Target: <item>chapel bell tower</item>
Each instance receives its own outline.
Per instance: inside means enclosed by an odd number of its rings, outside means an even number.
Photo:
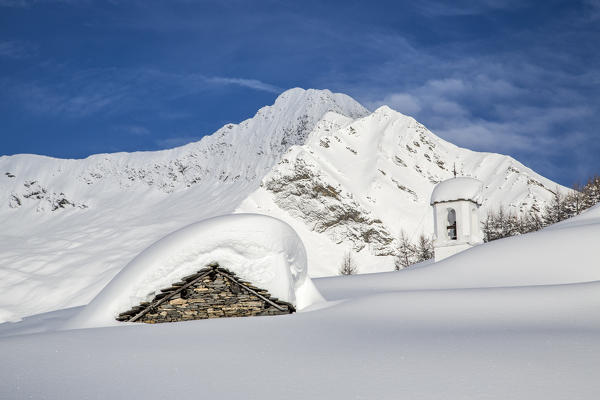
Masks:
[[[430,203],[433,207],[434,219],[434,257],[436,262],[479,244],[483,243],[483,236],[480,226],[478,210],[482,202],[482,182],[476,179],[467,177],[456,177],[441,182],[434,187]]]

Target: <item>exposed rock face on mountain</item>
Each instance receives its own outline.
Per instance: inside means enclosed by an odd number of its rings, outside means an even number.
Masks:
[[[354,200],[352,194],[347,192],[339,183],[334,186],[327,182],[327,178],[321,175],[317,165],[313,164],[307,164],[303,159],[299,159],[294,162],[291,170],[278,169],[264,181],[264,188],[273,195],[274,202],[293,217],[303,221],[314,231],[320,233],[326,232],[337,244],[349,240],[354,251],[361,251],[367,244],[371,246],[371,250],[374,255],[394,255],[394,250],[391,246],[393,238],[380,219],[375,218],[370,211]]]
[[[8,197],[8,204],[9,208],[16,208],[21,207],[24,203],[31,202],[35,203],[37,212],[44,211],[55,211],[62,208],[72,207],[87,208],[85,204],[82,203],[78,204],[71,201],[66,198],[64,193],[49,192],[49,190],[42,186],[36,181],[27,181],[23,183],[23,187],[12,192]]]
[[[453,167],[460,175],[476,177],[485,183],[483,211],[502,205],[510,211],[521,212],[543,207],[558,186],[509,157],[497,154],[472,152],[442,140],[412,118],[385,107],[371,113],[348,96],[323,90],[292,89],[280,95],[273,105],[263,108],[252,118],[237,124],[229,124],[198,142],[170,150],[151,152],[100,154],[81,160],[66,160],[32,155],[0,156],[0,260],[0,321],[36,312],[86,303],[136,254],[155,240],[184,225],[207,217],[239,211],[264,213],[283,219],[295,228],[305,242],[309,259],[309,272],[313,275],[335,274],[345,250],[357,252],[360,273],[374,271],[374,265],[391,269],[396,238],[402,229],[412,237],[433,232],[429,199],[434,184],[453,175]],[[68,276],[77,276],[84,268],[87,282],[68,285]],[[47,285],[49,274],[60,278],[61,288]],[[386,256],[389,262],[379,262]]]

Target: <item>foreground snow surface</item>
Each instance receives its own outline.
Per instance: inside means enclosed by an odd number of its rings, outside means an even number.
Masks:
[[[315,279],[315,284],[328,301],[287,316],[221,319],[157,325],[127,324],[118,327],[56,331],[58,327],[80,309],[68,309],[26,318],[22,322],[0,324],[0,377],[0,398],[97,399],[192,397],[231,399],[349,399],[597,399],[600,392],[600,312],[600,270],[594,245],[600,235],[600,207],[595,208],[578,218],[537,233],[482,245],[440,262],[398,272]]]

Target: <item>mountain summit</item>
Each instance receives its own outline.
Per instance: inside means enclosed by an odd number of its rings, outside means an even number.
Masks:
[[[485,183],[483,211],[503,206],[516,214],[543,207],[559,186],[507,156],[462,149],[438,137],[412,118],[384,106],[371,113],[349,96],[328,91],[296,88],[282,93],[271,106],[261,108],[254,117],[237,124],[228,124],[200,141],[169,150],[150,152],[99,154],[80,160],[66,160],[33,155],[0,156],[0,222],[3,228],[0,244],[0,268],[5,277],[0,282],[0,321],[40,312],[87,303],[119,270],[148,245],[168,233],[188,224],[208,217],[235,212],[256,212],[281,218],[294,227],[305,243],[309,259],[309,273],[314,276],[335,274],[345,251],[353,251],[360,263],[359,272],[371,272],[381,268],[391,269],[397,235],[403,231],[413,238],[421,233],[432,234],[429,196],[435,183],[451,177],[455,165],[460,175],[478,178]]]

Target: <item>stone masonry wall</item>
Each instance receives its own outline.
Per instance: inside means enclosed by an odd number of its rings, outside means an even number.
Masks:
[[[267,291],[257,288],[251,284],[240,280],[232,273],[224,269],[213,266],[213,271],[209,274],[177,294],[171,294],[186,284],[209,270],[209,268],[204,269],[180,282],[174,284],[169,288],[165,289],[150,302],[142,303],[128,311],[120,314],[117,320],[126,321],[143,310],[156,303],[165,297],[170,297],[158,305],[152,307],[135,322],[158,323],[214,318],[277,315],[288,314],[296,310],[291,304],[272,297]],[[243,287],[253,290],[262,296],[281,307],[283,311],[246,289]],[[233,278],[234,282],[226,276]]]

